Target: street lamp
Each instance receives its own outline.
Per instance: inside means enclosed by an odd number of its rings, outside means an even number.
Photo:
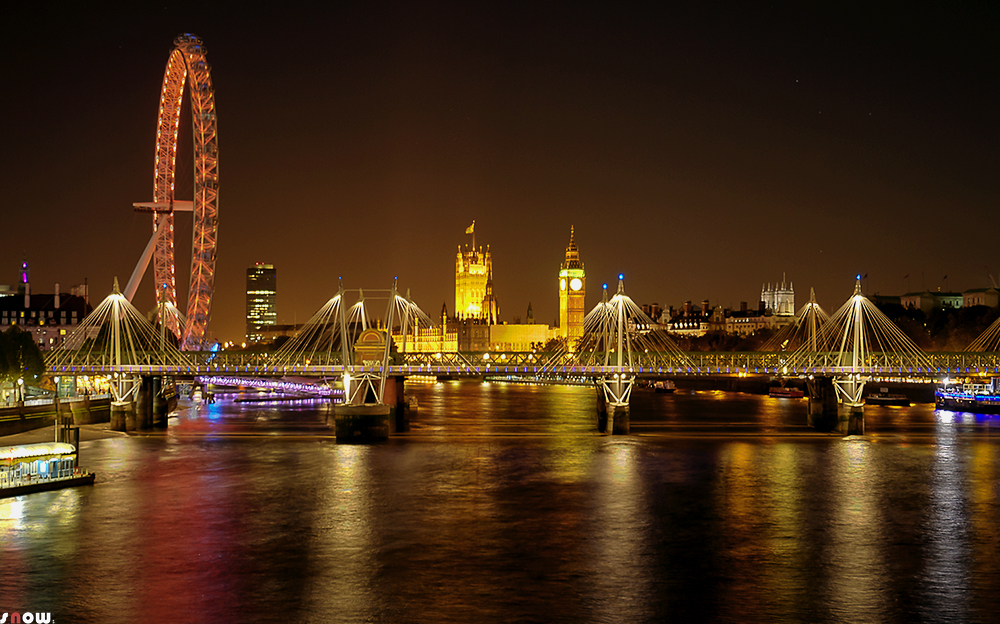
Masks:
[[[18,396],[20,401],[24,401],[24,379],[19,377],[17,381],[18,387]]]

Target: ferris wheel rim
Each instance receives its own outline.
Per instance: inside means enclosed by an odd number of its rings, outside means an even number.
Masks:
[[[186,313],[183,327],[174,319],[167,321],[185,350],[195,350],[203,347],[211,314],[218,232],[218,145],[214,90],[204,44],[196,35],[185,33],[176,38],[166,66],[161,93],[157,130],[154,176],[154,201],[173,205],[176,169],[177,142],[183,99],[186,93],[190,103],[194,158],[194,187],[191,268]],[[154,257],[154,285],[157,303],[177,304],[173,234],[174,220],[171,212],[154,215],[154,231],[161,230]]]

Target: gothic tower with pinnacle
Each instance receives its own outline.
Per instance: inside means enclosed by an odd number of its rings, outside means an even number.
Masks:
[[[559,288],[560,318],[559,335],[567,338],[567,343],[570,349],[574,348],[576,341],[583,336],[585,309],[586,276],[584,265],[580,259],[578,249],[574,239],[574,229],[571,225],[570,240],[565,253],[565,259],[561,266],[559,273]]]

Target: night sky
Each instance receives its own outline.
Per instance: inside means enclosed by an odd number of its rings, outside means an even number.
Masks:
[[[849,9],[840,3],[808,3],[794,10],[753,3],[700,2],[649,10],[538,3],[366,4],[344,9],[294,10],[291,3],[243,3],[236,12],[175,3],[150,8],[94,9],[90,3],[21,3],[4,11],[2,160],[3,244],[0,248],[0,283],[15,284],[20,260],[28,259],[35,293],[89,281],[94,303],[109,292],[116,274],[124,286],[151,232],[151,216],[132,212],[131,203],[151,200],[157,106],[164,68],[176,34],[194,32],[206,42],[216,90],[220,154],[220,233],[211,333],[220,340],[243,340],[246,269],[258,260],[277,265],[279,323],[303,322],[336,291],[338,275],[348,288],[388,288],[394,275],[431,317],[453,307],[456,246],[472,242],[463,230],[476,219],[476,243],[492,246],[495,288],[504,320],[523,319],[530,301],[538,322],[552,323],[558,314],[556,277],[572,224],[588,276],[588,309],[600,299],[600,285],[625,272],[627,291],[635,301],[680,306],[686,299],[733,307],[757,301],[763,283],[789,278],[802,306],[812,286],[829,312],[851,295],[854,274],[866,274],[865,292],[895,295],[924,288],[962,291],[999,278],[997,206],[1000,202],[1000,70],[1000,3],[897,3],[893,9]],[[190,215],[178,218],[178,287],[185,305],[190,254]],[[177,198],[191,197],[190,120],[183,121]],[[144,311],[154,305],[150,271],[134,302]]]

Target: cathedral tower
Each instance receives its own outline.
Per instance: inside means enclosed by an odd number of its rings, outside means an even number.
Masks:
[[[574,239],[574,229],[571,225],[571,235],[559,273],[559,286],[560,320],[559,335],[567,338],[567,342],[570,349],[574,347],[577,340],[583,335],[584,319],[586,313],[585,306],[585,291],[586,281],[584,265],[580,260],[579,252]]]
[[[460,248],[456,257],[455,318],[460,319],[473,319],[480,318],[483,313],[483,301],[487,294],[487,283],[491,276],[492,270],[491,255],[488,246],[485,251],[466,246],[464,250]]]

